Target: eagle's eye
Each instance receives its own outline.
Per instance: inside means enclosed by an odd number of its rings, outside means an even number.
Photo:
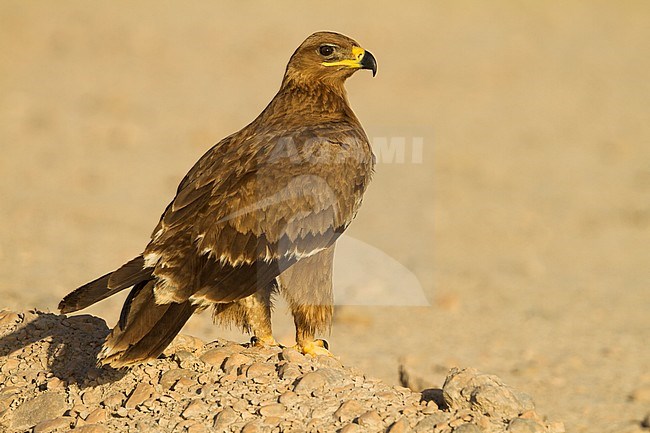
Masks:
[[[327,57],[333,54],[334,50],[334,47],[329,45],[323,45],[319,47],[319,52],[322,56]]]

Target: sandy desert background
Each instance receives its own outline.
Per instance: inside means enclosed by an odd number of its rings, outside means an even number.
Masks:
[[[316,30],[335,30],[352,36],[375,55],[380,66],[376,79],[364,70],[347,82],[351,103],[371,138],[404,137],[406,161],[399,163],[383,153],[363,206],[337,259],[338,289],[357,295],[341,299],[329,343],[344,363],[395,384],[400,361],[437,383],[451,366],[473,367],[500,376],[504,381],[533,396],[541,413],[565,422],[568,432],[636,432],[650,409],[650,61],[650,3],[640,2],[397,2],[392,5],[369,2],[274,3],[162,2],[40,2],[2,1],[0,9],[0,307],[54,309],[62,296],[77,286],[107,272],[139,253],[185,172],[214,143],[254,119],[276,92],[288,57],[305,37]],[[209,340],[218,336],[245,341],[241,333],[214,328],[207,314],[193,318],[184,331]],[[288,345],[293,338],[291,319],[281,304],[275,312],[277,338]],[[88,310],[114,324],[125,294]],[[423,143],[421,163],[410,158],[418,139]]]

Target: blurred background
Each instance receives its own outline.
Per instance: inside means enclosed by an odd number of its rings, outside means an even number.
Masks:
[[[0,307],[54,310],[61,297],[79,285],[112,270],[141,251],[182,176],[210,146],[255,118],[277,91],[288,58],[305,37],[317,30],[336,30],[356,39],[376,56],[380,67],[376,79],[363,70],[347,82],[351,104],[374,142],[402,136],[406,156],[403,164],[381,151],[373,184],[337,258],[337,281],[346,281],[369,299],[339,304],[329,343],[344,363],[395,384],[400,363],[438,387],[449,366],[476,367],[534,396],[540,413],[564,422],[570,432],[634,432],[650,409],[650,78],[650,4],[644,1],[616,2],[595,1],[397,2],[393,6],[374,2],[322,2],[309,8],[297,3],[122,1],[94,3],[1,1],[0,8]],[[224,336],[246,342],[243,335],[215,328],[206,314],[193,318],[184,331],[208,339]],[[280,304],[275,312],[277,338],[288,345],[294,339],[291,318]],[[125,294],[88,309],[114,325]],[[372,297],[374,284],[398,300],[408,291],[406,302],[382,302]],[[381,260],[402,271],[393,280],[381,278]],[[355,266],[354,256],[384,257]],[[422,143],[421,160],[410,158],[418,140]]]

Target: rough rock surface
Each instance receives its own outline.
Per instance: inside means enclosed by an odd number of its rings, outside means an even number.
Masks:
[[[556,433],[565,431],[560,423],[547,423],[536,414],[529,397],[506,386],[496,377],[468,369],[450,371],[443,388],[414,392],[406,388],[389,386],[329,357],[309,358],[291,349],[249,347],[225,341],[207,343],[189,336],[180,335],[160,359],[122,371],[95,367],[95,357],[108,330],[103,320],[87,315],[69,317],[39,312],[6,312],[0,312],[0,431],[61,432],[71,430],[86,432],[159,431],[198,432],[420,432],[453,433],[508,432]]]

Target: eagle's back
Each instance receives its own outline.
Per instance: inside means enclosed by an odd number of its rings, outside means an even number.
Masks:
[[[345,95],[311,94],[312,101],[302,92],[283,88],[260,116],[244,128],[215,145],[199,160],[182,181],[175,197],[164,213],[144,254],[146,265],[153,268],[153,275],[160,281],[155,290],[157,302],[180,302],[190,299],[196,302],[227,302],[247,296],[264,286],[293,264],[332,245],[356,215],[374,166],[374,158],[366,134],[348,104]]]

